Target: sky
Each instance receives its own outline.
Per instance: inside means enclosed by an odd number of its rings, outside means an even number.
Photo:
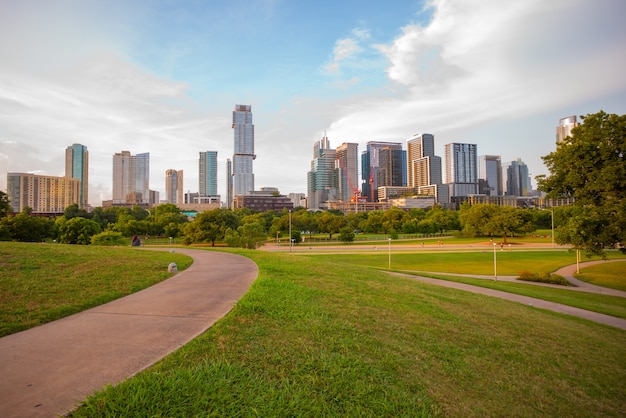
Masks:
[[[236,104],[251,104],[255,128],[255,188],[277,187],[282,194],[304,193],[314,144],[326,133],[333,148],[345,142],[357,142],[361,153],[368,141],[403,142],[416,133],[434,134],[437,155],[444,156],[444,144],[455,142],[478,144],[478,154],[501,155],[503,163],[520,158],[527,164],[532,177],[548,173],[540,157],[555,150],[555,131],[559,118],[599,112],[626,114],[626,3],[622,0],[522,0],[508,3],[498,0],[331,0],[305,1],[293,0],[0,0],[0,190],[6,191],[6,172],[20,172],[64,176],[65,148],[78,142],[89,149],[89,202],[96,207],[112,195],[112,155],[118,152],[150,153],[150,188],[165,196],[165,170],[184,170],[184,191],[198,192],[198,152],[218,151],[218,192],[225,197],[226,159],[233,156],[232,112]]]

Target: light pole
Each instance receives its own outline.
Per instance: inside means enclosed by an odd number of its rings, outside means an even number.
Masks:
[[[544,208],[540,210],[546,210],[550,211],[551,215],[551,245],[553,249],[555,247],[554,236],[554,211],[555,210],[551,209]]]
[[[391,238],[388,238],[388,270],[391,270]]]
[[[292,236],[292,221],[291,210],[289,210],[289,237],[290,249],[290,253],[292,250],[292,245],[293,241]]]
[[[496,247],[497,245],[494,241],[493,246],[494,265],[494,280],[497,281],[497,270]]]

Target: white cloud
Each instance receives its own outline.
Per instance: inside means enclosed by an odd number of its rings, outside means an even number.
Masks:
[[[542,2],[538,0],[528,0],[520,2],[503,2],[496,0],[433,0],[431,4],[434,9],[432,20],[426,25],[407,25],[392,43],[377,48],[389,58],[387,74],[394,87],[386,96],[366,98],[344,106],[343,116],[337,118],[328,130],[329,136],[358,141],[366,139],[403,139],[416,132],[431,132],[443,138],[450,132],[470,132],[486,122],[518,118],[550,111],[626,89],[626,80],[622,73],[626,60],[622,43],[626,36],[626,30],[617,15],[622,15],[626,8],[622,2],[616,0],[591,4],[582,0]],[[552,130],[545,135],[552,138]]]
[[[339,73],[341,63],[347,60],[353,59],[363,48],[361,44],[369,38],[370,34],[369,30],[361,28],[356,28],[351,31],[351,36],[337,40],[335,43],[331,60],[323,68],[329,73]]]

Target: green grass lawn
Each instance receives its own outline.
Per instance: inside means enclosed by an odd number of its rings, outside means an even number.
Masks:
[[[73,417],[300,416],[408,416],[622,416],[626,408],[626,331],[519,304],[386,274],[386,258],[376,259],[380,254],[360,254],[353,259],[257,251],[230,250],[252,258],[259,266],[259,277],[248,292],[226,317],[216,323],[211,329],[154,366],[125,381],[91,396]],[[21,306],[32,300],[40,300],[16,315],[32,315],[31,311],[51,309],[47,301],[54,300],[61,306],[99,300],[99,294],[119,294],[110,288],[112,277],[124,276],[123,292],[138,290],[145,275],[161,279],[174,254],[124,248],[114,249],[76,246],[0,243],[0,284],[18,278],[4,286],[1,295],[3,316],[8,295],[23,294]],[[433,259],[431,265],[474,265],[461,253],[459,258]],[[526,265],[541,264],[541,257],[528,251]],[[408,253],[405,265],[415,264]],[[185,259],[173,260],[184,268]],[[373,267],[361,265],[372,258]],[[524,263],[514,256],[510,263]],[[417,260],[426,267],[428,258]],[[530,284],[511,284],[536,289]]]
[[[600,264],[582,268],[580,274],[574,274],[577,279],[597,285],[624,291],[626,291],[626,262],[617,262],[613,263]]]
[[[470,249],[462,251],[448,252],[443,251],[437,252],[416,250],[408,252],[392,252],[391,257],[392,270],[411,270],[463,274],[494,275],[494,256],[491,250]],[[497,275],[517,275],[522,271],[526,270],[537,273],[542,272],[553,272],[559,268],[576,262],[574,253],[566,250],[528,251],[516,250],[496,251]],[[368,254],[346,253],[339,254],[325,253],[323,257],[341,263],[356,264],[388,269],[389,255],[385,248],[381,248],[377,251]],[[623,254],[616,252],[608,253],[609,258],[624,258]],[[583,261],[600,259],[596,258],[584,258]],[[306,255],[317,256],[314,252]]]
[[[0,242],[0,336],[7,335],[67,316],[129,294],[150,286],[171,276],[167,269],[169,262],[176,262],[180,271],[191,265],[192,259],[182,254],[153,251],[143,251],[129,247],[119,248],[54,244],[14,243]]]
[[[151,368],[126,381],[93,396],[72,416],[79,417],[130,416],[138,417],[237,416],[345,416],[358,417],[403,416],[442,416],[465,417],[504,416],[622,416],[626,408],[626,331],[511,302],[399,278],[365,266],[337,263],[337,258],[311,257],[239,250],[259,265],[259,277],[245,296],[226,317],[196,339]]]

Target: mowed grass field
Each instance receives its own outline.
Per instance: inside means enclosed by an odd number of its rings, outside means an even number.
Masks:
[[[93,395],[72,416],[88,417],[121,416],[148,417],[229,416],[352,416],[364,417],[395,416],[623,416],[626,408],[626,331],[502,300],[421,283],[414,280],[392,276],[377,268],[341,262],[332,258],[238,250],[230,250],[253,259],[259,265],[259,278],[232,311],[205,333],[154,366],[120,384]],[[158,256],[158,252],[137,251],[127,248],[120,251]],[[102,254],[97,268],[103,269],[110,259]],[[122,257],[115,251],[110,257]]]
[[[113,300],[145,288],[172,276],[167,270],[169,262],[176,262],[180,271],[191,265],[192,259],[181,254],[153,251],[144,251],[129,247],[121,248],[99,247],[75,245],[0,242],[0,337],[49,322]]]

